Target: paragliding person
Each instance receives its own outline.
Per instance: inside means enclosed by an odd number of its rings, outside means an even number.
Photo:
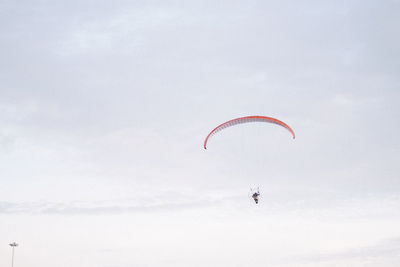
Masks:
[[[286,123],[275,118],[265,116],[255,115],[249,116],[241,117],[229,120],[219,125],[212,130],[206,137],[203,144],[204,149],[207,149],[208,140],[213,137],[217,133],[227,128],[237,125],[245,123],[257,122],[268,123],[274,124],[282,127],[289,131],[293,139],[295,139],[295,134],[291,127]],[[256,204],[258,204],[260,196],[260,192],[257,187],[257,190],[250,188],[250,192],[248,194],[248,198],[252,197]]]
[[[260,192],[258,190],[256,193],[255,191],[252,195],[252,199],[253,198],[256,204],[258,204]]]

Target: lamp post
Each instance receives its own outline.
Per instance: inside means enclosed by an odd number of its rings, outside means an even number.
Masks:
[[[17,248],[18,244],[15,242],[9,244],[12,248],[12,263],[11,267],[13,267],[14,261],[14,250],[16,246]]]

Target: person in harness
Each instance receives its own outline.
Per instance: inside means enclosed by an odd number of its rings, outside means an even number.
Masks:
[[[257,191],[252,194],[252,198],[253,198],[256,204],[258,204],[259,198],[260,193],[258,189]]]

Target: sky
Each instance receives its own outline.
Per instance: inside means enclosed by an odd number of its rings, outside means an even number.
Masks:
[[[319,266],[392,267],[400,263],[400,145],[397,139],[400,113],[400,0],[278,1],[151,1],[52,1],[0,0],[0,266],[11,266],[11,242],[17,242],[14,266],[48,267],[225,266]],[[292,127],[296,134],[295,141],[286,130],[271,124],[253,123],[230,128],[214,136],[204,151],[203,140],[215,126],[230,119],[249,115],[262,115],[278,118]],[[261,203],[256,206],[248,196],[250,187],[260,187]]]

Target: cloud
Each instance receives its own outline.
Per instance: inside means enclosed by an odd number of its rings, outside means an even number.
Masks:
[[[196,209],[219,205],[222,199],[210,198],[202,198],[180,193],[175,193],[172,195],[149,195],[138,198],[98,201],[81,201],[59,202],[42,201],[30,202],[0,202],[0,214],[45,214],[54,215],[58,214],[69,215],[89,215],[110,214],[133,213],[142,213],[166,211]]]
[[[343,94],[338,94],[334,97],[333,101],[335,104],[340,105],[348,105],[352,103],[352,100],[347,96]]]
[[[301,257],[297,258],[298,262],[305,263],[311,263],[326,264],[329,262],[333,263],[344,262],[349,262],[353,261],[358,263],[364,266],[370,266],[367,264],[376,264],[377,261],[385,262],[385,259],[400,259],[400,237],[393,237],[395,238],[385,239],[375,244],[368,246],[363,246],[352,248],[345,250],[337,252],[333,252],[321,253],[309,256]],[[389,266],[388,264],[383,266]]]

